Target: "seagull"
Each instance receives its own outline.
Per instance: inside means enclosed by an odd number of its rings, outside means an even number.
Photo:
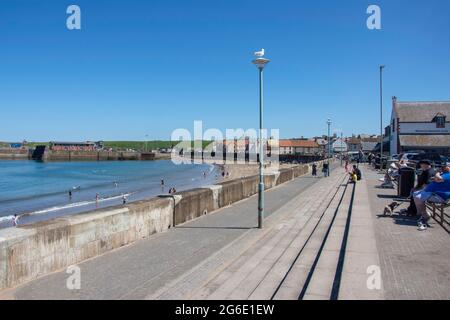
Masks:
[[[264,48],[263,50],[262,48],[261,51],[255,52],[254,55],[259,58],[262,58],[264,56],[265,52]]]

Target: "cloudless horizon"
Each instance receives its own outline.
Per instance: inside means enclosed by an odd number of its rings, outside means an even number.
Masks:
[[[3,0],[0,4],[0,108],[1,112],[0,141],[99,140],[146,140],[169,140],[174,129],[185,128],[192,132],[195,120],[202,120],[204,129],[253,128],[258,127],[258,73],[252,62],[253,52],[265,47],[266,55],[271,61],[265,72],[265,128],[280,129],[281,138],[321,136],[326,133],[326,118],[332,118],[333,132],[342,130],[346,136],[363,133],[379,134],[379,65],[384,64],[384,126],[389,124],[392,96],[397,96],[400,101],[450,101],[450,0],[415,1],[397,0],[361,1],[299,0],[281,1],[193,0],[111,1],[101,0],[43,1]],[[370,30],[366,27],[367,7],[372,4],[380,5],[382,12],[382,30]],[[81,8],[81,30],[67,30],[66,25],[66,8],[74,3]]]

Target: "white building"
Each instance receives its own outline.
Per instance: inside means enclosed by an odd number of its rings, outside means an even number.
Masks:
[[[332,149],[334,153],[348,152],[348,146],[346,142],[342,139],[339,138],[335,140],[335,141],[332,145]]]
[[[450,102],[398,102],[394,96],[391,120],[391,125],[390,144],[391,154],[397,154],[408,151],[417,150],[434,151],[443,154],[450,154],[450,115]]]

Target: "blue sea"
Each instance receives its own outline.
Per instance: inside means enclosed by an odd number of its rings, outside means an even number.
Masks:
[[[121,204],[124,194],[129,202],[148,198],[167,193],[172,186],[180,191],[216,183],[217,175],[215,166],[204,164],[191,164],[175,165],[169,160],[153,161],[72,162],[4,161],[0,161],[0,228],[12,226],[12,218],[14,214],[20,215],[19,224],[28,223],[70,214],[74,214],[105,207]],[[164,187],[161,186],[161,179],[164,179]],[[68,194],[72,189],[72,197]]]

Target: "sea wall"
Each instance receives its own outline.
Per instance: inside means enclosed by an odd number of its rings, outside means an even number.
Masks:
[[[6,148],[4,149],[0,149],[0,160],[28,160],[30,156],[29,154],[29,150],[27,149],[12,149]]]
[[[259,180],[258,175],[241,179],[220,183],[213,186],[181,192],[173,196],[165,196],[85,213],[17,227],[0,230],[0,289],[16,286],[46,274],[59,270],[120,247],[148,237],[155,233],[163,232],[172,227],[210,213],[220,208],[228,206],[236,202],[249,197],[257,193]],[[268,172],[265,176],[266,189],[272,188],[283,183],[290,181],[299,176],[310,172],[310,165],[302,165],[273,173]],[[322,162],[318,162],[320,168]]]
[[[141,160],[140,153],[136,152],[132,152],[108,151],[68,151],[64,150],[60,151],[46,150],[43,155],[42,160],[47,161],[107,161],[130,160]]]

